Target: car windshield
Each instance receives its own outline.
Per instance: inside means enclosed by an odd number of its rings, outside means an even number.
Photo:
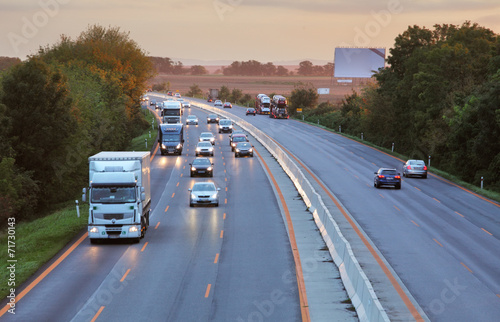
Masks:
[[[211,163],[209,159],[196,159],[193,161],[193,165],[211,165]]]
[[[241,142],[246,141],[246,137],[242,136],[235,136],[237,137],[233,137],[233,142]]]
[[[196,116],[190,115],[186,118],[189,119],[196,119]]]
[[[250,144],[245,142],[244,143],[240,143],[236,146],[239,148],[246,148],[250,147]]]
[[[216,191],[215,187],[213,184],[209,183],[199,183],[195,185],[194,185],[192,189],[194,191]]]
[[[201,142],[196,146],[201,147],[212,147],[212,144],[209,142]]]
[[[417,165],[421,166],[425,165],[424,161],[418,160],[414,160],[416,161],[410,161],[410,164],[413,165]]]
[[[130,203],[136,201],[135,191],[134,187],[93,187],[91,194],[91,199],[93,203]]]
[[[200,137],[206,138],[210,138],[213,137],[212,133],[202,133],[201,132]]]
[[[386,175],[395,175],[397,174],[396,170],[383,170],[382,169],[381,174]]]
[[[230,125],[231,123],[231,121],[229,120],[220,120],[219,124],[224,125]]]

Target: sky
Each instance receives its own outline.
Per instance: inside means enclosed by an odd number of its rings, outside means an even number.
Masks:
[[[263,63],[271,62],[284,64],[308,59],[317,64],[333,62],[335,47],[365,47],[386,48],[388,53],[397,36],[413,25],[431,28],[436,24],[451,24],[460,25],[467,20],[478,24],[500,34],[500,0],[349,0],[137,0],[0,0],[0,56],[18,57],[24,60],[29,55],[36,54],[40,47],[56,44],[63,34],[75,39],[92,24],[117,27],[126,32],[150,56],[168,57],[187,65],[204,62],[256,60]]]

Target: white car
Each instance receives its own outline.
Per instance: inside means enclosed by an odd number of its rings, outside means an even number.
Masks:
[[[188,189],[190,192],[190,196],[189,201],[190,207],[194,207],[194,205],[213,205],[218,208],[219,202],[219,194],[220,188],[217,188],[213,182],[196,182],[193,187]]]
[[[211,143],[207,141],[202,141],[204,142],[198,142],[197,146],[195,150],[195,156],[205,155],[214,156],[214,147]]]
[[[188,115],[186,119],[186,125],[198,125],[198,119],[196,115]]]
[[[186,101],[182,101],[184,102],[181,102],[182,107],[185,108],[189,108],[191,107],[190,102]]]
[[[215,143],[215,136],[211,133],[213,132],[202,132],[199,137],[199,142],[210,142],[213,146]]]
[[[214,107],[217,106],[221,106],[222,108],[223,104],[221,100],[216,100],[214,103]]]
[[[181,94],[177,92],[174,94],[174,97],[179,98],[181,98]]]

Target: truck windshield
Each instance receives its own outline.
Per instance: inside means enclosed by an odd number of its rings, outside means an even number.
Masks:
[[[179,134],[164,134],[163,137],[163,142],[174,142],[179,141]]]
[[[181,114],[180,109],[164,109],[163,114],[163,115],[174,116],[180,116]]]
[[[134,187],[93,187],[91,194],[91,199],[93,203],[130,203],[136,201],[135,191]]]

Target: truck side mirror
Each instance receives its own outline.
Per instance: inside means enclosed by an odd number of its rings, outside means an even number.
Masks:
[[[82,202],[86,202],[86,188],[83,188],[82,191]]]

